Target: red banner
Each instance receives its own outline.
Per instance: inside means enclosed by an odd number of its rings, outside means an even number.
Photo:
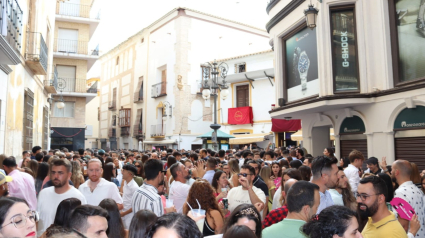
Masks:
[[[237,124],[253,124],[253,116],[252,107],[239,107],[237,108],[229,108],[228,111],[228,124],[236,125]]]
[[[280,132],[297,131],[301,129],[301,120],[296,119],[292,120],[278,119],[273,119],[272,117],[272,131],[275,132]]]

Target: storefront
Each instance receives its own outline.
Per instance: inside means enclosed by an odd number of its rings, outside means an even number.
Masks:
[[[361,118],[357,116],[349,117],[344,119],[340,127],[339,133],[340,137],[340,158],[344,157],[348,157],[350,152],[355,149],[359,151],[363,154],[365,158],[368,158],[367,137],[364,133],[366,132],[365,124]]]
[[[53,149],[59,149],[66,148],[70,151],[76,151],[79,149],[84,149],[85,135],[85,128],[64,128],[52,127],[51,130],[51,144],[50,148]]]
[[[272,119],[272,130],[275,134],[275,143],[276,147],[280,147],[282,146],[287,147],[291,145],[296,146],[298,145],[297,141],[303,141],[301,140],[297,140],[292,138],[292,134],[293,136],[297,131],[301,131],[301,120],[294,120],[276,119]]]
[[[417,106],[414,108],[406,108],[399,113],[394,123],[395,157],[396,160],[401,159],[416,163],[420,171],[425,169],[425,106]]]
[[[230,150],[229,139],[234,138],[236,138],[234,136],[230,135],[219,130],[217,130],[217,133],[218,149],[228,150],[229,148]],[[209,149],[213,149],[213,145],[212,135],[214,131],[211,131],[209,132],[197,137],[197,138],[201,138],[203,140],[202,147],[202,148]]]

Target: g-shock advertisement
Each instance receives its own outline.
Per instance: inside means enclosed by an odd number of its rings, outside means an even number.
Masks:
[[[399,80],[402,82],[418,79],[425,78],[425,35],[425,0],[395,0],[396,9],[399,55]]]
[[[316,29],[311,30],[307,28],[305,28],[285,41],[286,49],[286,74],[288,102],[315,95],[319,93],[318,71],[317,56],[317,50]]]

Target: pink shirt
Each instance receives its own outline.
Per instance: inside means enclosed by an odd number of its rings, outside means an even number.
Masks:
[[[30,209],[35,210],[37,209],[36,190],[35,192],[34,178],[30,175],[24,172],[20,172],[20,171],[16,169],[7,175],[12,177],[13,181],[8,183],[9,192],[11,197],[16,197],[21,198],[26,200],[28,204]]]

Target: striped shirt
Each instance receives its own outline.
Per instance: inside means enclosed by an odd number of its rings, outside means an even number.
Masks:
[[[159,217],[163,215],[164,214],[164,210],[162,202],[160,195],[158,195],[158,189],[153,186],[149,184],[145,183],[133,194],[132,201],[132,207],[134,215],[137,211],[145,209],[149,210],[156,214]]]

